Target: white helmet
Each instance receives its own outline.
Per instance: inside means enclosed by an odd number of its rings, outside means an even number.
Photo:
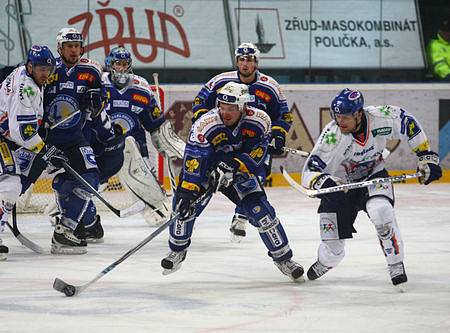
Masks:
[[[56,37],[57,46],[57,50],[61,48],[63,43],[66,42],[80,42],[82,47],[83,45],[83,37],[81,33],[77,30],[74,28],[62,28],[58,33]]]
[[[260,57],[260,52],[258,48],[252,43],[248,42],[243,42],[245,43],[240,44],[236,50],[235,51],[235,59],[236,59],[241,56],[253,56],[256,62],[258,62]]]
[[[245,104],[251,101],[247,85],[234,82],[229,82],[217,91],[217,103],[221,102],[221,103],[238,105],[239,111],[243,111]]]

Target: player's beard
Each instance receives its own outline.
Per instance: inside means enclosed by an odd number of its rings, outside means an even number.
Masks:
[[[256,67],[252,72],[243,73],[243,72],[239,70],[240,77],[241,75],[244,78],[249,78],[253,76],[256,71]]]
[[[80,58],[80,56],[70,56],[68,57],[62,57],[67,67],[71,67],[77,64]]]

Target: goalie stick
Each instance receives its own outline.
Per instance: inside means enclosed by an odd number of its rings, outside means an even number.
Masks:
[[[102,270],[97,276],[90,281],[82,285],[77,286],[69,284],[58,278],[55,278],[53,285],[53,288],[69,297],[75,296],[81,293],[91,285],[111,271],[117,266],[139,250],[153,239],[173,223],[179,218],[180,213],[174,212],[171,218],[169,219],[143,240],[138,244],[123,255],[107,267]],[[194,206],[209,198],[213,194],[214,188],[212,185],[207,191],[190,204]]]
[[[95,196],[117,216],[120,218],[122,218],[134,215],[144,210],[145,208],[145,203],[139,200],[126,209],[120,210],[116,208],[103,198],[101,194],[94,188],[77,172],[66,162],[62,162],[64,169],[70,173],[79,181]]]
[[[167,160],[168,169],[170,186],[173,194],[174,193],[175,193],[177,185],[175,175],[171,161],[168,157]],[[152,73],[156,89],[156,93],[157,103],[162,111],[161,104],[159,88],[159,74],[155,72],[156,73]]]
[[[22,234],[18,228],[17,223],[17,218],[16,205],[14,205],[12,213],[13,225],[12,225],[8,222],[6,222],[6,224],[13,234],[19,241],[22,245],[28,248],[34,252],[41,254],[48,254],[48,252],[43,248],[26,237]]]
[[[380,184],[401,182],[408,179],[418,178],[423,175],[419,172],[412,174],[406,174],[402,175],[383,178],[377,178],[370,180],[353,183],[344,184],[332,187],[316,190],[308,189],[297,183],[286,171],[283,166],[279,166],[283,176],[286,180],[294,189],[311,197],[315,197],[319,195],[327,194],[341,191],[345,191],[360,188],[367,187],[373,185]]]

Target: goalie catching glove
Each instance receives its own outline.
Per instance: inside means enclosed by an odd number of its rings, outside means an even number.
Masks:
[[[419,177],[419,182],[422,184],[427,185],[434,181],[439,179],[442,175],[442,170],[439,164],[439,155],[432,151],[426,151],[417,153],[418,159],[418,164],[417,171],[421,172],[423,176]]]
[[[177,158],[182,159],[184,154],[185,147],[185,143],[175,132],[169,120],[166,120],[160,127],[153,131],[151,133],[152,142],[159,153],[163,154],[166,158],[171,159],[175,159]]]

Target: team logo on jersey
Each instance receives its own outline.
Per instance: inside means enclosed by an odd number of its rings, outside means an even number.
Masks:
[[[197,173],[199,173],[199,169],[198,171],[200,165],[199,161],[195,158],[190,158],[192,159],[187,158],[185,163],[185,167],[187,172],[192,174]]]
[[[77,80],[82,81],[86,81],[93,82],[95,79],[94,75],[90,73],[86,73],[80,72],[82,73],[78,73],[77,78]]]
[[[84,160],[86,169],[90,169],[98,167],[97,166],[97,164],[93,150],[91,147],[81,147],[79,148]]]
[[[69,119],[68,117],[78,110],[78,102],[72,96],[66,95],[61,94],[54,98],[50,104],[47,109],[48,117],[50,124],[54,124],[59,122],[62,120],[67,118],[68,120],[60,124],[57,128],[63,129],[70,128],[76,125],[80,121],[81,115],[80,113],[74,116]]]
[[[56,72],[55,74],[51,74],[47,79],[47,81],[46,81],[48,85],[52,84],[54,82],[58,81],[58,75]]]
[[[19,128],[20,134],[23,140],[26,141],[30,139],[32,137],[37,133],[37,124],[35,123],[29,123],[27,124],[21,124]]]
[[[16,155],[18,160],[19,167],[22,175],[23,175],[27,176],[31,168],[32,162],[34,158],[36,155],[32,153],[27,150],[19,150],[21,151],[16,151]]]
[[[147,97],[139,94],[133,94],[132,97],[133,100],[141,103],[147,105],[149,104],[149,101]]]
[[[268,81],[268,77],[264,76],[261,76],[260,79],[262,81]]]
[[[76,88],[77,93],[81,94],[85,92],[87,89],[87,87],[85,86],[80,85],[82,86],[77,86],[77,90]],[[109,100],[109,95],[108,98]]]
[[[252,138],[256,136],[256,132],[252,130],[243,128],[241,132],[244,137],[247,137]]]
[[[203,101],[198,97],[197,96],[194,100],[194,105],[197,105],[202,104]]]
[[[336,133],[327,133],[324,137],[324,142],[327,144],[331,145],[335,145],[337,142]]]
[[[380,113],[381,113],[385,116],[389,116],[391,113],[391,108],[388,106],[381,106],[379,109]]]
[[[292,113],[288,112],[286,113],[284,113],[282,117],[284,121],[289,122],[287,123],[292,123],[293,121],[293,117]]]
[[[391,134],[392,130],[392,127],[381,127],[383,128],[378,128],[374,129],[371,131],[373,136],[374,137],[378,136],[376,135],[385,136]]]
[[[112,122],[117,124],[120,125],[123,130],[124,134],[125,133],[130,131],[137,126],[136,122],[133,117],[125,113],[119,112],[112,114],[111,117]]]
[[[60,83],[59,86],[59,90],[68,89],[74,89],[74,82],[70,81],[66,81],[68,82]]]
[[[211,143],[215,146],[216,146],[220,143],[226,140],[228,140],[228,139],[225,133],[220,133],[214,137],[211,141]]]
[[[26,108],[30,108],[32,105],[30,99],[31,98],[36,96],[36,93],[31,86],[24,86],[24,84],[22,83],[19,88],[19,97],[20,103],[26,107]],[[25,100],[25,96],[27,97]]]
[[[202,143],[206,142],[205,141],[205,138],[203,134],[198,134],[197,137],[198,141]]]
[[[254,115],[254,111],[250,109],[246,109],[246,114],[249,116],[253,116]]]
[[[271,101],[272,97],[267,93],[261,90],[257,89],[255,91],[255,96],[263,100],[267,103]]]
[[[130,107],[129,106],[129,101],[125,100],[113,100],[113,107],[126,108]]]
[[[250,152],[250,155],[253,159],[260,158],[263,156],[263,149],[260,147],[259,147],[255,149]]]
[[[161,111],[156,105],[152,113],[152,114],[154,118],[157,118],[161,116]]]
[[[419,126],[415,120],[413,118],[407,117],[406,125],[408,138],[411,140],[413,138],[418,134],[422,131],[421,130]]]

